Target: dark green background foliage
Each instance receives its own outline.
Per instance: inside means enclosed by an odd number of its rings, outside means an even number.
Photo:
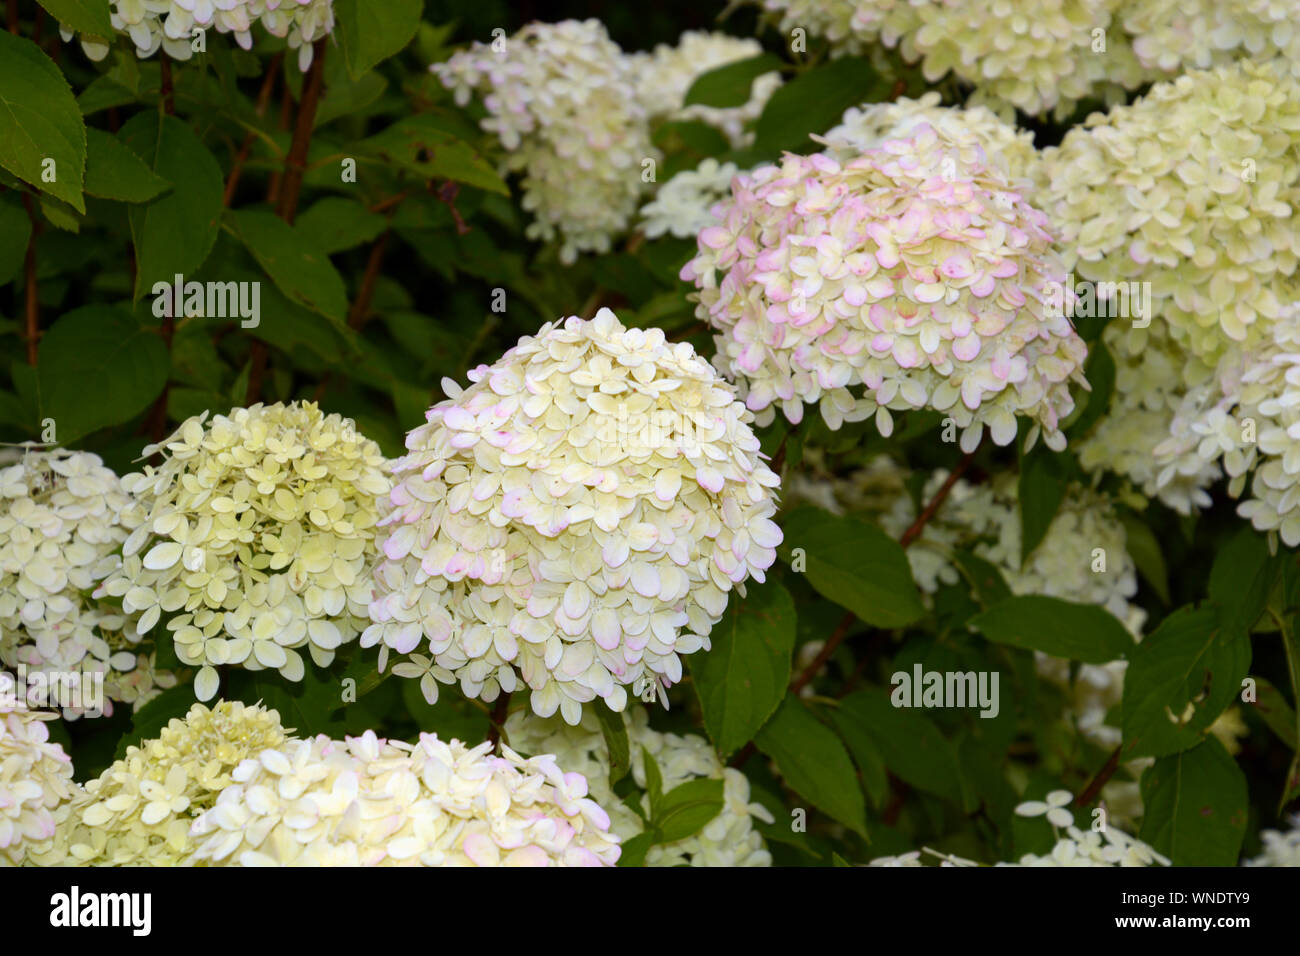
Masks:
[[[441,394],[439,380],[492,360],[544,322],[610,305],[626,325],[659,326],[711,357],[713,347],[677,274],[694,243],[671,239],[631,243],[562,268],[555,251],[526,240],[516,184],[497,177],[498,143],[479,129],[480,107],[458,108],[427,68],[462,43],[538,19],[597,16],[627,51],[675,41],[683,30],[716,28],[714,6],[685,0],[657,4],[340,0],[299,199],[286,199],[286,167],[305,79],[280,44],[259,32],[251,53],[214,33],[204,54],[172,67],[174,116],[166,113],[159,59],[140,61],[124,39],[97,65],[59,39],[49,16],[28,0],[18,3],[18,35],[0,34],[0,97],[13,107],[0,116],[0,442],[40,441],[51,418],[61,445],[97,452],[120,474],[134,469],[142,447],[191,415],[258,401],[314,400],[353,419],[392,456]],[[1014,805],[1058,788],[1083,793],[1111,758],[1063,720],[1062,692],[1035,676],[1035,649],[1085,662],[1130,661],[1122,708],[1107,722],[1124,730],[1121,758],[1154,758],[1141,781],[1147,816],[1140,835],[1180,864],[1233,864],[1298,794],[1295,701],[1300,569],[1290,551],[1273,555],[1224,500],[1198,519],[1181,518],[1156,504],[1124,516],[1150,622],[1140,645],[1105,611],[1044,597],[1011,597],[995,569],[967,553],[959,583],[942,587],[928,610],[914,585],[902,547],[873,526],[807,509],[780,516],[787,540],[766,584],[751,584],[714,631],[712,652],[695,655],[658,728],[707,732],[724,758],[741,764],[777,823],[762,828],[778,864],[854,862],[928,845],[988,863],[1051,849],[1047,822],[1014,818]],[[243,671],[225,677],[223,695],[275,705],[298,732],[414,734],[422,728],[476,742],[488,736],[489,713],[449,688],[431,708],[412,681],[378,678],[372,658],[354,646],[325,674],[311,669],[301,685]],[[733,158],[745,165],[816,147],[806,135],[830,126],[845,107],[925,89],[917,73],[888,58],[831,61],[817,41],[793,55],[772,29],[760,35],[788,82],[758,121],[756,146]],[[868,422],[831,433],[813,414],[796,432],[779,423],[761,431],[765,448],[791,474],[812,446],[840,474],[886,452],[920,472],[956,465],[961,453],[938,439],[938,415],[913,412],[884,440]],[[984,447],[970,464],[971,477],[1018,470],[1026,552],[1038,545],[1079,465],[1040,446],[1027,456]],[[985,721],[972,710],[902,710],[888,704],[890,674],[920,663],[928,670],[999,671],[1002,712]],[[187,681],[139,711],[56,728],[84,780],[194,701]],[[152,284],[180,272],[189,280],[262,281],[261,325],[194,317],[165,322],[153,314]],[[658,131],[662,178],[727,150],[725,139],[687,123]],[[1077,439],[1107,408],[1114,375],[1097,323],[1082,322],[1093,388],[1067,432]],[[1256,676],[1259,701],[1241,705],[1250,732],[1233,758],[1206,729]],[[701,78],[694,98],[723,105],[746,90],[754,69],[740,64]],[[660,810],[659,837],[697,827],[702,793]],[[823,669],[805,674],[797,648],[838,637]],[[752,35],[759,17],[746,7],[724,21],[729,33]],[[358,679],[359,701],[340,706],[339,680]],[[1058,140],[1065,126],[1031,124],[1041,145]],[[58,182],[40,182],[40,157],[58,158]],[[341,182],[340,161],[357,159],[358,182]],[[808,810],[807,833],[790,828],[797,808]],[[1193,718],[1179,727],[1167,720],[1192,702]],[[490,309],[495,289],[506,292],[505,312]],[[806,551],[807,569],[793,570],[794,548]],[[34,309],[40,338],[26,333]]]

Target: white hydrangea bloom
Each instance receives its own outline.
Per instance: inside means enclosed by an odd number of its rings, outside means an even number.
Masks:
[[[710,157],[702,161],[696,169],[679,172],[660,187],[654,199],[641,208],[642,229],[647,238],[657,238],[666,234],[681,238],[694,237],[704,228],[714,223],[713,209],[730,194],[731,181],[740,170],[734,163],[721,163]]]
[[[633,53],[630,58],[637,75],[637,92],[650,117],[674,120],[698,120],[720,129],[736,148],[749,144],[753,138],[744,127],[759,116],[771,95],[781,84],[780,73],[774,70],[754,78],[749,99],[739,107],[721,108],[699,105],[684,106],[684,100],[692,85],[700,75],[730,63],[759,56],[763,51],[759,41],[706,31],[686,31],[675,47],[659,43],[651,53]]]
[[[887,141],[844,163],[824,153],[786,158],[735,178],[732,201],[719,209],[720,221],[699,233],[699,253],[680,273],[699,287],[697,314],[717,330],[718,361],[738,383],[760,425],[771,421],[777,404],[794,424],[802,419],[804,405],[816,403],[830,428],[873,414],[882,435],[893,431],[890,410],[933,408],[955,419],[966,452],[976,447],[987,426],[996,444],[1007,445],[1016,437],[1018,414],[1032,419],[1031,442],[1040,434],[1057,451],[1066,443],[1058,423],[1074,409],[1069,382],[1081,383],[1086,347],[1064,315],[1051,313],[1049,297],[1066,280],[1046,217],[1024,200],[973,140],[957,141],[921,122],[904,139]],[[850,389],[865,386],[860,398]]]
[[[302,680],[305,664],[296,649],[306,646],[317,665],[328,666],[339,646],[354,639],[366,623],[380,501],[391,490],[378,445],[357,433],[350,419],[322,414],[314,403],[295,403],[235,409],[205,425],[206,413],[185,422],[170,438],[143,453],[165,452],[163,464],[123,478],[123,487],[138,498],[146,513],[122,546],[122,563],[103,584],[104,592],[121,598],[126,612],[139,615],[137,633],[152,631],[165,611],[180,661],[201,668],[194,683],[199,700],[209,700],[218,688],[217,665],[240,665],[252,670],[273,669],[289,680]]]
[[[1260,833],[1263,847],[1259,855],[1245,861],[1244,865],[1254,867],[1300,867],[1300,815],[1294,815],[1290,819],[1291,828],[1287,831],[1273,830],[1265,830]]]
[[[332,0],[111,0],[110,21],[115,31],[130,38],[140,58],[149,58],[161,49],[171,60],[186,61],[193,56],[195,31],[214,29],[220,34],[232,34],[242,49],[249,50],[253,45],[252,25],[260,21],[267,31],[280,38],[288,37],[290,49],[297,49],[300,68],[306,72],[312,61],[311,43],[329,34],[334,26]],[[109,46],[84,36],[81,47],[91,60],[101,60],[108,54]],[[74,32],[63,26],[61,33],[65,41],[72,39]]]
[[[174,717],[158,736],[129,747],[124,757],[75,792],[69,802],[60,808],[57,828],[52,838],[30,849],[29,857],[38,865],[129,866],[180,866],[193,849],[188,832],[193,820],[216,801],[218,793],[232,782],[231,773],[242,761],[266,748],[281,746],[286,736],[276,711],[222,700],[211,709],[196,703],[183,719]]]
[[[1220,361],[1214,380],[1188,392],[1169,430],[1169,436],[1155,448],[1156,464],[1163,467],[1160,478],[1177,479],[1181,462],[1188,459],[1216,469],[1220,462],[1230,479],[1229,492],[1235,497],[1241,494],[1252,471],[1251,497],[1237,508],[1258,530],[1278,533],[1289,548],[1300,543],[1300,502],[1296,493],[1300,472],[1300,302],[1285,306],[1277,320],[1268,323],[1267,339],[1256,347],[1227,356]]]
[[[1243,56],[1259,60],[1280,56],[1290,61],[1294,68],[1300,68],[1300,16],[1292,0],[1125,0],[1121,9],[1123,25],[1131,35],[1134,52],[1144,67],[1165,74],[1174,74],[1190,68],[1206,69]]]
[[[1026,853],[1017,864],[1000,865],[1046,867],[1144,867],[1157,865],[1170,866],[1170,861],[1147,844],[1112,825],[1107,825],[1101,830],[1082,831],[1074,825],[1074,814],[1066,808],[1074,797],[1067,790],[1050,792],[1045,801],[1030,801],[1017,806],[1015,812],[1023,817],[1046,816],[1056,832],[1057,842],[1050,853],[1043,856]]]
[[[74,791],[71,760],[58,743],[50,743],[46,721],[54,719],[53,714],[30,710],[21,704],[15,705],[0,699],[0,866],[18,866],[28,861],[30,847],[49,840],[56,831],[56,810],[70,799]],[[11,677],[0,674],[0,682],[8,681],[6,696],[14,694]]]
[[[625,329],[607,308],[589,322],[573,316],[523,339],[494,364],[471,370],[468,390],[444,379],[448,399],[427,412],[428,422],[407,435],[408,455],[393,461],[395,483],[370,612],[374,624],[362,635],[362,646],[381,645],[381,670],[390,649],[406,656],[426,642],[429,650],[394,668],[402,676],[419,677],[428,700],[436,699],[437,683],[459,681],[464,694],[489,701],[526,683],[534,712],[578,723],[583,704],[599,697],[616,712],[626,704],[626,686],[649,681],[665,687],[681,679],[681,656],[709,647],[708,634],[725,609],[729,592],[771,567],[782,533],[773,521],[775,476],[761,458],[748,412],[713,368],[686,343],[668,343],[660,329]]]
[[[142,642],[134,621],[109,602],[96,599],[91,594],[116,566],[118,550],[141,519],[144,511],[96,454],[26,448],[16,462],[0,467],[0,665],[12,669],[24,666],[28,673],[104,674],[104,712],[112,713],[112,700],[142,704],[163,688],[175,685],[175,675],[153,670],[153,641]],[[81,717],[85,708],[65,708],[65,718]]]
[[[807,34],[823,37],[831,43],[833,51],[838,54],[866,52],[878,37],[889,46],[895,46],[902,35],[919,27],[920,21],[916,0],[761,0],[764,9],[780,14],[779,27],[788,37],[794,29],[802,29]]]
[[[1157,84],[1137,102],[1094,115],[1067,134],[1061,146],[1044,151],[1042,205],[1061,232],[1067,264],[1085,278],[1101,282],[1148,281],[1156,322],[1166,322],[1176,344],[1210,366],[1231,348],[1260,342],[1262,327],[1280,314],[1285,284],[1295,282],[1300,236],[1293,219],[1300,204],[1300,83],[1282,62],[1240,61],[1229,66],[1186,74],[1171,82]]]
[[[588,783],[581,773],[562,770],[552,755],[524,759],[506,746],[494,757],[490,742],[472,748],[423,732],[416,744],[381,739],[371,731],[339,741],[324,737],[290,741],[243,761],[232,773],[234,782],[222,791],[214,806],[195,820],[191,832],[196,848],[191,861],[200,864],[255,866],[613,866],[620,854],[617,837],[610,833],[610,816],[588,795]]]
[[[1039,155],[1034,148],[1032,132],[1020,130],[983,106],[949,107],[940,105],[940,93],[931,90],[917,99],[904,98],[854,107],[846,111],[839,124],[821,136],[812,137],[823,144],[832,156],[846,162],[887,141],[907,138],[922,124],[927,124],[957,142],[973,141],[978,144],[989,161],[1000,165],[1022,191],[1030,189],[1033,184],[1024,181],[1035,176]]]
[[[453,91],[462,106],[477,92],[489,114],[482,127],[496,135],[506,151],[504,169],[523,172],[523,208],[536,216],[526,231],[529,237],[548,241],[560,237],[562,262],[572,263],[581,251],[609,252],[613,237],[627,229],[643,191],[642,162],[659,157],[651,142],[647,111],[637,96],[635,68],[597,19],[554,23],[532,22],[502,44],[477,44],[430,68]]]
[[[774,822],[769,810],[750,800],[749,781],[740,770],[724,766],[707,740],[700,736],[659,733],[650,728],[645,708],[630,708],[625,719],[632,756],[632,775],[640,792],[638,801],[643,813],[650,813],[643,747],[650,752],[662,776],[664,793],[692,779],[721,779],[724,784],[724,802],[721,811],[696,834],[674,842],[652,846],[645,857],[646,866],[771,866],[771,857],[753,821]],[[553,718],[543,719],[519,710],[508,718],[505,730],[511,745],[527,753],[552,753],[563,766],[582,772],[589,782],[594,800],[611,810],[612,829],[624,843],[644,831],[645,819],[615,795],[609,784],[609,755],[600,726],[594,715],[587,713],[575,728]]]

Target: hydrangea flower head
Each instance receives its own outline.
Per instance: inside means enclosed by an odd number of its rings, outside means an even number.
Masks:
[[[714,223],[713,211],[719,202],[730,195],[731,181],[739,171],[735,163],[720,163],[712,157],[703,160],[696,169],[679,172],[661,186],[654,199],[641,208],[642,228],[646,237],[652,239],[667,234],[680,238],[694,238],[703,229]]]
[[[709,648],[708,634],[725,609],[729,592],[771,567],[781,535],[773,520],[776,477],[762,460],[749,413],[714,369],[686,343],[669,343],[660,329],[626,329],[604,308],[589,322],[573,316],[524,338],[493,365],[475,368],[468,389],[443,381],[449,398],[427,412],[428,422],[407,435],[407,455],[393,462],[392,508],[383,519],[382,560],[375,573],[377,591],[362,646],[381,645],[381,670],[390,651],[414,655],[395,672],[420,679],[432,702],[439,682],[459,681],[465,695],[489,700],[526,683],[534,712],[548,717],[559,709],[569,723],[577,723],[584,703],[599,697],[615,711],[624,708],[627,686],[646,681],[666,685],[681,679],[681,655]]]
[[[141,704],[176,681],[173,675],[153,670],[151,641],[142,641],[132,621],[111,603],[90,596],[115,567],[117,552],[142,517],[142,510],[118,478],[95,454],[27,448],[17,462],[0,467],[0,665],[13,669],[22,664],[28,673],[49,672],[81,675],[104,674],[105,713],[112,713],[111,700]],[[65,718],[79,717],[86,708],[65,708]]]
[[[649,727],[647,711],[639,706],[627,710],[624,720],[632,753],[631,776],[638,790],[633,798],[645,814],[650,812],[644,751],[649,751],[661,775],[664,794],[686,782],[699,779],[723,780],[723,806],[717,815],[693,835],[669,843],[653,845],[646,854],[645,865],[654,867],[693,866],[771,866],[771,856],[754,822],[774,822],[769,810],[750,800],[750,782],[739,769],[724,766],[708,741],[696,734],[682,735],[657,732]],[[645,831],[645,820],[609,787],[610,763],[608,749],[598,722],[593,714],[585,714],[579,725],[571,727],[554,718],[546,719],[518,710],[506,721],[506,737],[523,752],[554,754],[562,766],[583,773],[591,786],[593,800],[610,809],[613,831],[624,843]]]
[[[103,583],[105,592],[120,597],[127,612],[139,614],[138,633],[151,631],[163,612],[179,614],[167,621],[181,662],[201,668],[195,682],[199,700],[211,699],[218,687],[217,664],[277,670],[288,680],[301,680],[305,664],[296,649],[306,646],[318,666],[331,664],[335,649],[356,637],[366,621],[380,500],[390,491],[380,448],[337,414],[325,416],[313,403],[238,408],[207,423],[205,414],[186,421],[171,438],[145,452],[164,451],[163,464],[123,478],[123,486],[139,500],[146,514],[124,543],[122,565]]]
[[[830,428],[874,413],[882,435],[892,431],[891,409],[936,408],[962,428],[961,447],[972,451],[987,426],[997,444],[1007,445],[1016,437],[1017,416],[1029,417],[1052,449],[1065,447],[1059,423],[1074,407],[1068,383],[1081,382],[1086,347],[1063,314],[1049,306],[1065,277],[1046,218],[1023,199],[973,140],[956,141],[922,122],[905,139],[889,140],[845,162],[824,153],[798,156],[737,176],[719,222],[699,233],[699,253],[681,272],[699,288],[697,314],[717,330],[718,363],[739,382],[760,423],[769,422],[778,403],[791,423],[801,421],[804,403],[817,403]]]
[[[488,113],[482,127],[497,136],[506,152],[505,169],[523,172],[523,208],[535,215],[527,236],[545,241],[561,238],[561,260],[571,264],[582,251],[608,252],[613,236],[626,230],[643,190],[642,162],[658,156],[650,140],[648,115],[637,94],[635,68],[598,20],[531,23],[501,44],[477,44],[430,68],[463,106],[478,92]]]
[[[291,741],[243,761],[233,772],[234,783],[221,793],[214,806],[193,823],[194,862],[218,865],[323,866],[613,866],[621,853],[607,813],[588,796],[587,782],[580,773],[561,770],[553,756],[524,759],[506,746],[495,757],[488,742],[472,748],[425,733],[414,745],[381,739],[371,732],[339,742],[325,737]]]
[[[10,675],[0,674],[0,682],[10,682],[0,701],[0,864],[17,866],[27,862],[29,847],[49,840],[56,832],[56,810],[67,802],[74,792],[72,761],[59,744],[50,742],[46,721],[54,719],[56,715],[29,709],[21,703],[5,703],[15,692]]]

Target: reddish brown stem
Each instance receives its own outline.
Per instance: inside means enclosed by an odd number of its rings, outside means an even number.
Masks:
[[[305,80],[294,133],[289,153],[286,158],[285,173],[277,209],[279,216],[291,225],[294,221],[305,171],[310,142],[323,86],[323,65],[327,46],[324,39],[315,42],[313,61]]]
[[[1117,746],[1099,772],[1075,800],[1076,806],[1083,807],[1093,802],[1118,768],[1121,756],[1122,748]]]
[[[255,134],[251,132],[246,135],[233,163],[226,185],[222,204],[228,207],[233,199],[244,165],[247,161],[256,138]],[[264,116],[278,76],[283,58],[283,53],[277,53],[270,64],[256,101],[256,114],[259,118]]]
[[[41,225],[36,215],[33,200],[29,194],[24,194],[23,203],[31,224],[31,231],[24,261],[25,291],[25,334],[27,350],[27,359],[29,366],[36,367],[40,334],[36,247]]]
[[[791,681],[789,692],[796,695],[814,678],[847,636],[857,618],[852,612],[846,612],[837,625],[834,631],[814,660],[798,675]]]
[[[970,466],[978,449],[963,455],[963,457],[913,523],[899,539],[900,545],[906,550],[922,533],[925,526],[941,506],[956,483]]]
[[[245,405],[250,406],[260,401],[268,357],[266,344],[260,340],[254,340],[250,352],[251,367],[245,401]]]
[[[348,321],[350,327],[359,330],[363,327],[369,315],[370,307],[391,232],[386,230],[371,249],[358,294],[350,310]]]
[[[175,115],[174,88],[174,80],[170,61],[165,53],[160,53],[161,87],[160,93],[165,115]]]
[[[488,740],[495,749],[502,738],[504,730],[504,725],[508,716],[511,694],[502,691],[496,700],[490,720]]]
[[[7,0],[7,11],[8,29],[11,34],[18,35],[20,31],[20,27],[17,0]]]

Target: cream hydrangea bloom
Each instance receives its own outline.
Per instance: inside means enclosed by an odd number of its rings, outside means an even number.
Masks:
[[[806,34],[823,37],[831,43],[833,52],[838,54],[867,52],[878,37],[889,46],[896,45],[901,36],[919,27],[920,19],[917,0],[760,0],[765,10],[780,14],[779,25],[781,31],[788,36],[796,29],[804,30]]]
[[[955,420],[966,452],[976,447],[987,425],[997,445],[1015,439],[1018,414],[1032,418],[1031,442],[1041,432],[1050,447],[1060,450],[1066,442],[1058,423],[1074,409],[1068,383],[1081,382],[1086,347],[1063,314],[1053,316],[1046,302],[1065,279],[1046,218],[1022,199],[974,141],[956,141],[923,122],[902,140],[889,140],[844,163],[826,154],[795,156],[737,177],[720,222],[699,233],[699,253],[680,273],[699,287],[697,314],[717,330],[718,362],[739,384],[761,425],[771,420],[777,403],[791,422],[801,421],[804,403],[817,403],[829,427],[875,414],[877,428],[886,436],[893,430],[890,409],[934,408]],[[849,389],[865,385],[862,398]]]
[[[731,181],[740,170],[734,163],[720,163],[712,157],[703,160],[696,169],[679,172],[661,186],[654,199],[644,205],[640,212],[643,234],[652,239],[667,234],[680,238],[693,238],[704,228],[715,222],[713,209],[730,194]]]
[[[1147,844],[1110,824],[1101,830],[1081,831],[1074,823],[1073,813],[1066,808],[1074,797],[1067,790],[1049,792],[1045,801],[1028,801],[1016,807],[1015,811],[1019,816],[1030,817],[1046,815],[1057,837],[1057,842],[1048,855],[1025,854],[1018,863],[1009,865],[1043,867],[1142,867],[1158,865],[1169,866],[1171,861]]]
[[[924,123],[957,142],[970,141],[979,145],[989,162],[998,164],[1022,192],[1031,189],[1038,161],[1031,132],[1020,130],[983,106],[951,107],[940,105],[940,93],[931,90],[917,99],[903,97],[896,100],[867,104],[847,110],[838,125],[814,139],[825,144],[827,152],[845,163],[887,141],[907,138]]]
[[[1287,831],[1275,830],[1263,830],[1260,835],[1264,846],[1260,854],[1245,861],[1243,865],[1253,867],[1300,867],[1300,815],[1293,815],[1290,819],[1291,828]]]
[[[222,700],[211,709],[195,703],[184,719],[173,719],[159,736],[127,748],[126,754],[80,791],[67,806],[53,839],[32,850],[32,861],[40,865],[132,865],[163,866],[181,864],[193,850],[189,834],[192,821],[214,804],[220,794],[232,781],[232,771],[246,759],[268,748],[280,747],[286,739],[276,711]]]
[[[252,670],[275,669],[288,680],[302,680],[305,664],[296,649],[306,646],[318,666],[331,664],[336,648],[354,639],[366,623],[380,499],[391,489],[378,445],[358,434],[350,420],[322,414],[316,405],[294,403],[236,409],[205,424],[207,414],[187,420],[166,442],[144,449],[145,456],[164,451],[163,464],[123,478],[123,486],[140,500],[146,514],[124,543],[122,565],[104,582],[103,591],[121,598],[125,611],[140,615],[137,632],[148,633],[164,613],[181,612],[167,622],[181,662],[201,668],[194,684],[199,700],[211,699],[218,687],[217,665],[241,665]]]
[[[193,825],[194,862],[246,866],[364,866],[387,865],[464,866],[613,866],[619,857],[618,838],[611,834],[609,816],[589,795],[583,774],[563,771],[551,755],[524,759],[506,746],[495,757],[488,742],[471,749],[456,740],[445,742],[426,732],[415,745],[380,739],[369,732],[337,742],[324,736],[288,742],[244,761],[233,771],[234,782]]]
[[[1300,543],[1300,374],[1300,302],[1285,306],[1277,320],[1267,323],[1266,340],[1254,348],[1239,351],[1221,359],[1212,382],[1188,391],[1171,425],[1168,437],[1155,448],[1156,465],[1162,467],[1160,479],[1177,480],[1185,460],[1216,470],[1220,462],[1230,479],[1229,494],[1240,496],[1252,472],[1251,496],[1237,508],[1258,530],[1278,533],[1289,548]]]
[[[572,263],[580,252],[610,250],[612,237],[626,230],[643,191],[642,161],[659,157],[650,140],[648,115],[637,95],[635,68],[598,20],[531,23],[510,38],[491,44],[479,43],[430,68],[454,94],[462,106],[477,92],[489,114],[482,127],[496,135],[506,151],[504,169],[523,172],[523,208],[536,216],[526,235],[546,241],[560,237],[562,262]]]
[[[599,697],[616,712],[626,704],[626,686],[652,682],[663,687],[681,680],[681,656],[709,647],[708,634],[726,607],[729,592],[771,567],[782,534],[774,522],[776,477],[762,460],[746,409],[708,363],[686,343],[668,343],[660,329],[625,329],[607,308],[589,322],[573,316],[523,339],[494,364],[471,370],[469,389],[444,379],[448,399],[427,412],[428,422],[407,435],[408,454],[392,462],[395,483],[380,545],[385,556],[375,571],[376,592],[362,646],[381,645],[381,670],[390,649],[406,656],[426,642],[429,651],[397,666],[396,674],[420,678],[427,699],[436,699],[437,682],[459,681],[462,693],[489,701],[526,683],[534,712],[578,723],[583,704]]]
[[[1123,25],[1131,35],[1134,52],[1145,68],[1170,75],[1191,68],[1203,69],[1223,64],[1241,56],[1258,60],[1281,56],[1289,60],[1296,69],[1300,63],[1300,17],[1292,0],[1125,0],[1121,9]]]
[[[650,847],[644,865],[653,867],[692,866],[771,866],[771,857],[754,821],[774,822],[769,810],[750,800],[750,782],[739,769],[724,766],[707,740],[700,736],[659,733],[649,727],[646,708],[634,707],[627,710],[624,720],[631,749],[633,779],[640,792],[635,799],[644,814],[650,813],[643,748],[649,751],[661,774],[664,794],[687,781],[698,779],[722,779],[724,788],[724,801],[721,811],[697,833],[676,841]],[[624,843],[645,831],[645,819],[615,794],[609,785],[610,761],[602,730],[594,714],[586,713],[578,726],[572,727],[554,718],[546,719],[518,710],[506,721],[506,736],[513,746],[525,752],[554,754],[561,765],[584,773],[591,787],[593,799],[610,810],[613,830]]]
[[[763,51],[759,41],[706,31],[688,31],[682,34],[676,46],[658,44],[651,53],[630,54],[631,65],[637,74],[637,92],[650,117],[677,121],[698,120],[720,129],[736,148],[746,145],[754,139],[744,126],[758,117],[772,94],[781,84],[780,74],[776,70],[760,75],[753,80],[749,99],[739,107],[719,108],[697,104],[684,106],[686,96],[696,79],[704,73],[730,63],[759,56]]]
[[[117,551],[141,518],[143,510],[98,456],[89,453],[25,448],[16,462],[0,466],[0,665],[16,670],[21,664],[29,673],[104,674],[104,712],[111,713],[113,700],[142,704],[163,688],[175,685],[175,675],[153,670],[153,641],[142,641],[132,621],[111,604],[90,595],[115,568]],[[86,708],[65,708],[64,716],[72,720],[84,713]]]
[[[273,36],[288,37],[290,49],[297,49],[300,68],[306,72],[312,60],[311,42],[329,34],[333,27],[332,0],[111,0],[110,21],[114,30],[129,37],[141,59],[151,57],[161,49],[167,57],[182,62],[193,57],[195,31],[214,29],[220,34],[232,34],[243,50],[252,49],[252,26],[259,21]],[[95,39],[84,36],[81,41],[84,52],[92,60],[102,60],[111,48]],[[74,32],[63,26],[60,30],[65,41],[72,39]]]
[[[1282,62],[1240,62],[1210,71],[1193,72],[1154,87],[1134,104],[1091,115],[1085,125],[1069,131],[1060,147],[1044,151],[1043,207],[1060,228],[1069,265],[1091,281],[1149,281],[1154,314],[1168,325],[1175,342],[1210,367],[1233,346],[1260,342],[1262,325],[1280,315],[1284,285],[1295,278],[1300,237],[1294,217],[1300,205],[1300,83]]]
[[[59,744],[50,742],[46,721],[56,719],[54,714],[30,710],[22,704],[7,703],[5,699],[14,693],[11,676],[0,674],[0,683],[7,683],[0,701],[0,866],[18,866],[27,862],[30,848],[49,840],[56,831],[56,810],[68,801],[74,792],[72,761]]]

